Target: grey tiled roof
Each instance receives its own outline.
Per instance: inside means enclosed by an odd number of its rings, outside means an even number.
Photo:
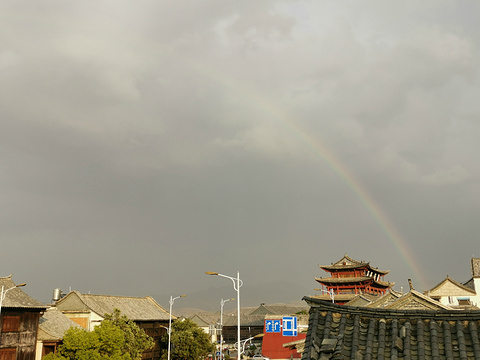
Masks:
[[[77,291],[72,291],[55,304],[63,311],[63,304],[69,301],[69,298],[76,296],[90,310],[101,316],[112,313],[115,309],[119,309],[122,315],[126,315],[130,319],[136,321],[150,321],[169,320],[169,313],[162,307],[150,296],[142,297],[132,297],[105,295],[83,294]]]
[[[250,315],[293,315],[297,313],[309,309],[305,306],[300,306],[278,305],[271,305],[261,304],[260,306],[250,313]]]
[[[456,281],[448,276],[444,280],[435,286],[431,289],[424,292],[424,294],[432,297],[437,296],[473,296],[476,294],[475,290]]]
[[[220,323],[220,315],[213,314],[199,313],[197,314],[192,315],[194,316],[189,317],[189,319],[195,322],[198,326],[203,327],[209,326],[212,325],[216,325]]]
[[[396,301],[400,298],[402,294],[394,292],[391,291],[381,296],[374,300],[369,304],[365,305],[368,307],[377,308],[386,307],[390,305]],[[354,305],[352,304],[346,304],[349,305]]]
[[[459,359],[470,360],[480,359],[480,311],[436,310],[396,310],[381,308],[353,307],[333,304],[305,296],[304,300],[311,306],[309,320],[309,325],[302,360],[339,359],[389,359],[404,360],[431,359],[437,360],[450,359]]]
[[[17,285],[12,281],[12,275],[11,275],[7,277],[0,277],[0,291],[3,285],[4,292],[6,291],[4,300],[2,304],[2,308],[21,308],[38,309],[40,310],[48,308],[46,305],[38,301],[27,294],[19,288],[16,288]]]
[[[65,332],[72,327],[83,329],[82,327],[64,315],[59,310],[54,307],[47,309],[47,310],[39,320],[39,324],[38,339],[43,341],[48,340],[52,341],[62,340]]]
[[[241,327],[242,326],[262,326],[264,325],[265,315],[241,315],[240,320]],[[228,316],[224,316],[223,321],[223,325],[226,326],[236,326],[237,324],[237,317],[235,314],[234,316],[230,315]]]
[[[356,295],[353,299],[348,301],[345,305],[352,306],[367,306],[373,302],[386,295],[381,296],[369,294],[359,294],[361,295]],[[385,294],[388,295],[389,293]]]

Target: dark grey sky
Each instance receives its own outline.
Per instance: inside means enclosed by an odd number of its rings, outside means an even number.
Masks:
[[[480,256],[478,237],[480,233],[480,140],[479,22],[480,5],[475,2],[441,1],[197,1],[11,1],[0,3],[0,111],[1,271],[4,277],[13,272],[15,282],[27,282],[26,292],[42,301],[48,301],[55,287],[116,295],[154,296],[163,305],[168,305],[168,294],[194,294],[213,287],[230,286],[227,280],[203,275],[208,270],[235,276],[238,270],[246,286],[268,289],[273,284],[292,300],[316,293],[314,276],[323,276],[318,264],[329,264],[346,254],[392,272],[387,278],[400,290],[411,277],[417,291],[432,287],[449,275],[462,283],[470,278],[469,261],[472,255]],[[295,284],[309,292],[299,295],[287,284]]]

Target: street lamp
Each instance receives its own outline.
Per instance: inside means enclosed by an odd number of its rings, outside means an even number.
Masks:
[[[220,330],[220,359],[223,359],[223,312],[224,304],[229,301],[234,300],[234,298],[229,298],[231,299],[225,299],[227,300],[221,299],[220,305],[221,304]]]
[[[171,295],[169,302],[170,305],[169,310],[169,318],[168,337],[168,360],[170,360],[171,342],[171,329],[172,311],[172,307],[174,303],[175,300],[182,297],[184,297],[187,295],[181,295],[173,298]]]
[[[2,287],[0,295],[0,314],[1,316],[1,311],[4,299],[5,299],[6,295],[7,292],[15,288],[22,287],[26,285],[26,283],[22,283],[14,286],[7,289],[4,289],[4,285],[2,285]]]
[[[246,344],[250,341],[255,338],[260,338],[264,336],[266,334],[260,333],[262,334],[258,334],[254,336],[253,336],[241,341],[241,350],[238,350],[240,354],[243,354],[245,351]]]
[[[223,277],[232,280],[234,289],[235,290],[237,291],[237,333],[238,349],[240,349],[240,288],[243,284],[243,282],[239,277],[239,273],[237,270],[237,278],[232,277],[214,272],[206,272],[207,275],[214,275]],[[237,351],[237,359],[240,360],[240,351]]]

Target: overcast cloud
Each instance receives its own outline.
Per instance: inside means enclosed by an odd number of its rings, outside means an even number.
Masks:
[[[315,294],[315,278],[324,275],[317,265],[332,263],[345,254],[391,272],[387,278],[399,292],[409,277],[420,292],[450,276],[461,282],[470,279],[470,257],[480,257],[480,161],[480,81],[479,77],[480,3],[452,1],[209,1],[13,1],[0,4],[0,106],[1,276],[13,273],[15,282],[27,282],[26,292],[40,300],[49,302],[53,288],[112,295],[154,296],[163,306],[169,304],[166,295],[191,294],[214,287],[230,286],[227,280],[205,276],[204,271],[215,271],[234,276],[238,270],[246,286],[275,285],[285,293],[280,302]],[[244,299],[259,304],[267,295],[258,292]],[[306,293],[291,293],[293,283],[305,289]],[[195,307],[194,295],[187,304]]]

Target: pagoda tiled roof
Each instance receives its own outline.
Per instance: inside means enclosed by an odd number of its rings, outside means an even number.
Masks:
[[[332,277],[324,278],[315,278],[316,281],[323,284],[345,284],[366,283],[371,283],[378,287],[384,288],[388,288],[393,287],[394,283],[383,281],[376,280],[371,277],[363,276],[365,277],[354,277],[336,278]]]
[[[388,274],[391,271],[387,270],[380,270],[371,266],[369,262],[359,261],[355,260],[351,258],[345,254],[344,257],[336,262],[329,265],[319,265],[319,267],[328,272],[343,270],[350,270],[360,268],[366,268],[371,271],[377,273],[384,275]]]

